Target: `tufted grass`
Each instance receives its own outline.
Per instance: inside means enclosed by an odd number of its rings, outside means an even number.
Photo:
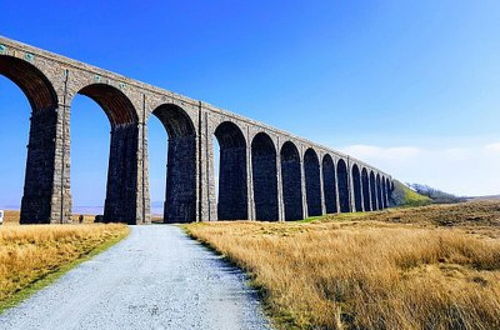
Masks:
[[[251,276],[253,285],[261,290],[267,312],[272,316],[278,328],[324,329],[500,329],[500,241],[499,237],[500,203],[489,202],[390,210],[372,213],[329,216],[307,223],[290,223],[230,222],[193,224],[185,226],[190,235],[207,244],[247,271]]]

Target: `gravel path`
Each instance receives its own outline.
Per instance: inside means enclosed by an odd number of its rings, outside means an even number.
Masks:
[[[133,226],[129,237],[110,249],[73,269],[52,285],[40,291],[22,304],[0,315],[0,328],[5,329],[192,329],[258,329],[270,328],[260,309],[255,293],[245,285],[246,278],[242,273],[196,242],[188,238],[179,227],[168,225]]]

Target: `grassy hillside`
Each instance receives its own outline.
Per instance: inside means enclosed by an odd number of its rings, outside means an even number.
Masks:
[[[426,196],[421,195],[409,188],[405,185],[398,181],[394,181],[394,189],[391,197],[391,201],[394,206],[420,206],[427,205],[432,203],[432,199]]]
[[[273,316],[277,326],[282,328],[377,329],[500,329],[500,202],[482,202],[395,209],[369,213],[329,216],[307,223],[228,222],[192,224],[185,226],[191,235],[214,248],[251,274],[253,284],[261,290],[268,313]]]

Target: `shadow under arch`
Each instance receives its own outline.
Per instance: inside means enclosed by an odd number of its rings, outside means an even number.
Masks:
[[[378,206],[377,196],[376,189],[376,183],[375,176],[373,171],[370,171],[369,179],[370,185],[371,206],[371,210],[374,211],[379,209]]]
[[[378,205],[378,209],[380,210],[384,209],[384,204],[382,196],[382,189],[380,177],[380,174],[377,174],[376,177],[376,190]]]
[[[53,196],[56,191],[55,186],[56,182],[55,178],[56,174],[55,170],[57,154],[56,148],[58,129],[58,98],[54,86],[46,76],[32,64],[24,60],[9,55],[0,55],[0,73],[19,87],[27,98],[31,107],[31,115],[29,137],[24,183],[23,195],[21,203],[21,212],[20,219],[22,224],[35,223],[48,223],[55,220],[63,222],[64,210],[61,215],[61,206],[53,203]]]
[[[322,214],[321,197],[320,172],[320,166],[318,157],[316,152],[311,148],[306,150],[304,157],[304,167],[306,188],[306,192],[308,212],[308,217],[314,216],[318,216]]]
[[[370,195],[369,186],[369,178],[367,170],[363,167],[361,174],[362,187],[363,197],[364,211],[371,211]]]
[[[247,169],[246,140],[241,130],[235,123],[225,121],[218,125],[214,133],[220,147],[219,183],[217,208],[218,220],[248,220]]]
[[[301,172],[301,166],[300,155],[298,150],[294,143],[288,141],[283,144],[280,152],[283,196],[285,219],[286,221],[290,221],[303,219],[302,191]]]
[[[349,184],[348,182],[349,178],[349,174],[347,168],[346,162],[342,159],[340,159],[337,164],[337,177],[339,197],[340,211],[343,213],[351,211],[350,205],[349,188]]]
[[[336,183],[335,166],[333,160],[331,156],[327,154],[323,158],[322,164],[323,170],[323,188],[325,201],[326,213],[330,214],[333,213],[337,213],[337,190]]]
[[[361,178],[359,169],[358,165],[354,164],[352,168],[352,180],[353,184],[354,202],[355,209],[354,211],[358,212],[362,211],[362,193]]]
[[[138,175],[139,121],[135,107],[127,96],[119,89],[110,85],[99,83],[95,83],[82,88],[76,93],[89,97],[101,107],[109,119],[111,131],[106,197],[104,205],[104,222],[124,222],[130,224],[136,224],[139,216],[137,213]]]
[[[273,140],[265,133],[261,132],[256,134],[251,143],[253,183],[254,197],[256,216],[256,220],[273,221],[279,220],[277,182],[276,150]]]
[[[196,220],[196,133],[194,125],[188,114],[179,106],[172,104],[163,104],[155,109],[152,114],[159,119],[167,132],[168,138],[167,175],[166,189],[164,207],[164,222],[173,223],[182,223],[191,222]]]

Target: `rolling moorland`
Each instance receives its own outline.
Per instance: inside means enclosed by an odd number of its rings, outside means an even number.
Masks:
[[[403,205],[382,211],[366,213],[349,213],[311,218],[302,221],[282,223],[251,222],[247,221],[191,224],[184,226],[188,234],[221,254],[229,261],[247,271],[251,279],[251,285],[259,290],[267,313],[277,328],[309,328],[356,329],[379,328],[418,329],[422,328],[445,329],[459,328],[482,329],[500,328],[500,200],[477,200],[461,203],[435,205],[432,200],[398,183],[393,194],[393,203]],[[103,250],[127,235],[129,229],[123,225],[90,224],[94,217],[89,215],[84,218],[84,225],[43,226],[18,226],[19,212],[7,211],[4,225],[0,229],[0,311],[17,303],[38,289],[50,283],[71,267]]]

